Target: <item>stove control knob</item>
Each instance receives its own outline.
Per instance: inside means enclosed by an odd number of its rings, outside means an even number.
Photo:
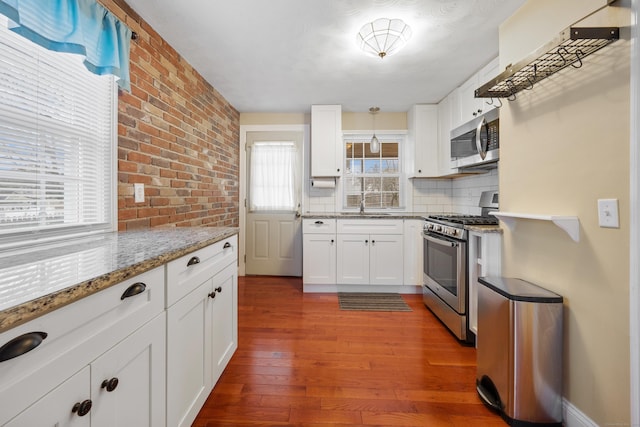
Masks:
[[[438,232],[442,230],[442,227],[440,226],[434,226],[434,231]]]

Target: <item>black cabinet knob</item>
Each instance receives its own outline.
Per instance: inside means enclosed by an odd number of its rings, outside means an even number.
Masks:
[[[72,411],[73,413],[77,413],[78,416],[84,416],[88,414],[91,409],[92,405],[92,401],[88,399],[82,402],[78,402],[73,406]]]
[[[208,297],[212,299],[214,299],[216,297],[216,293],[214,292],[212,292],[208,294]]]
[[[106,389],[107,392],[111,392],[115,390],[117,387],[119,382],[118,378],[115,377],[108,380],[104,380],[101,385],[101,388]]]
[[[216,288],[215,287],[214,291],[220,293],[222,292],[222,287],[220,286]]]

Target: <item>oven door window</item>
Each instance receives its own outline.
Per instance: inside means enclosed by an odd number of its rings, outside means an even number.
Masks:
[[[458,297],[458,288],[457,284],[458,278],[458,246],[451,246],[447,240],[443,240],[444,244],[440,244],[424,239],[424,273],[454,296]]]

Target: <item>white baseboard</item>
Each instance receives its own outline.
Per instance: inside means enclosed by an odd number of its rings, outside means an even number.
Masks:
[[[579,409],[573,405],[567,400],[563,397],[563,411],[564,427],[600,427],[596,423],[583,413]]]

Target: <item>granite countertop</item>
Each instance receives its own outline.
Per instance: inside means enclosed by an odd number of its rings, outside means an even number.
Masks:
[[[502,227],[501,229],[499,225],[465,225],[464,227],[466,230],[481,233],[503,233]]]
[[[54,245],[42,246],[31,250],[0,255],[0,333],[63,306],[197,250],[239,233],[237,228],[223,227],[177,227],[173,228],[152,228],[133,231],[105,233],[80,239],[73,239]]]
[[[391,212],[387,213],[373,212],[366,212],[362,214],[358,212],[324,212],[312,213],[302,213],[302,218],[336,219],[425,219],[428,214],[423,213],[403,212]]]

